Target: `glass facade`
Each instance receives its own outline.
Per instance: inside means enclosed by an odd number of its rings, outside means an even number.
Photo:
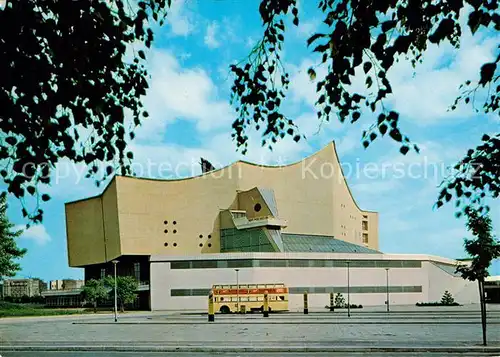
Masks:
[[[275,251],[264,231],[260,228],[256,228],[254,229],[247,229],[242,231],[235,229],[221,229],[221,252],[273,252]]]
[[[334,238],[335,237],[327,236],[307,235],[282,233],[282,238],[285,252],[318,252],[333,253],[331,252],[340,253],[381,253],[375,250]]]
[[[325,236],[281,233],[281,237],[284,252],[315,252],[358,253],[381,253],[366,247],[340,240],[330,236]],[[221,229],[221,252],[273,252],[275,251],[264,231],[260,228],[242,230],[232,229]]]
[[[415,260],[337,260],[315,259],[278,259],[274,260],[268,259],[237,259],[233,260],[204,260],[182,261],[171,261],[171,269],[197,269],[220,268],[253,268],[264,267],[268,268],[272,267],[283,268],[305,268],[309,267],[320,268],[346,268],[349,261],[349,268],[421,268],[423,262]]]
[[[134,275],[135,279],[139,282],[141,281],[140,268],[140,263],[134,263]]]
[[[339,293],[346,294],[348,291],[347,286],[336,286],[332,287],[290,287],[289,290],[290,294],[302,294],[306,291],[311,294],[328,293]],[[350,286],[349,290],[351,294],[378,293],[387,293],[387,286]],[[417,293],[422,292],[422,286],[389,286],[389,293]]]
[[[82,294],[76,294],[72,295],[45,296],[45,306],[54,307],[82,307],[84,303],[84,298],[83,300]]]

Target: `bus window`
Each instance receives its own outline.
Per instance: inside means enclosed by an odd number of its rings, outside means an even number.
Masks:
[[[220,299],[219,297],[220,301],[224,301],[224,297],[220,297]]]
[[[284,301],[285,300],[285,296],[280,296],[280,300]]]

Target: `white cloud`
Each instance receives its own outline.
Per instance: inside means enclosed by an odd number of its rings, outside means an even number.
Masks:
[[[213,23],[208,24],[205,35],[204,40],[205,45],[209,48],[212,49],[218,48],[220,46],[220,42],[216,38],[218,34],[217,33],[219,29],[219,24],[215,21],[211,22]]]
[[[170,26],[173,35],[180,36],[186,36],[190,34],[194,29],[194,25],[190,16],[190,13],[185,9],[186,0],[173,0],[167,18],[167,22]]]
[[[339,155],[344,155],[361,147],[361,143],[360,134],[357,132],[351,130],[348,134],[344,135],[343,137],[336,141],[336,145],[337,151]]]
[[[236,143],[232,141],[230,132],[217,134],[206,139],[201,146],[195,148],[172,144],[155,145],[145,144],[138,145],[134,143],[131,147],[135,154],[133,169],[138,176],[169,179],[192,176],[200,173],[200,157],[207,159],[217,168],[226,166],[238,160],[244,160],[259,164],[274,165],[278,166],[295,162],[301,159],[305,153],[311,150],[308,144],[303,141],[296,143],[290,138],[286,138],[275,144],[272,151],[260,145],[260,138],[255,132],[250,135],[248,152],[245,156],[236,151]]]
[[[152,142],[161,142],[168,123],[177,120],[185,120],[194,121],[198,130],[202,132],[230,127],[234,115],[226,97],[219,98],[218,88],[204,69],[200,68],[183,68],[172,53],[161,50],[154,50],[149,54],[150,71],[151,75],[150,88],[144,102],[151,119],[144,120],[142,125],[137,131],[137,139]]]
[[[415,75],[409,61],[403,60],[396,64],[388,75],[393,89],[394,95],[390,97],[389,101],[402,116],[422,125],[429,125],[451,120],[461,117],[465,118],[469,117],[477,119],[477,115],[473,111],[471,105],[461,105],[454,111],[448,111],[455,99],[460,94],[459,86],[467,80],[478,80],[479,70],[483,63],[490,61],[494,58],[498,42],[496,38],[484,38],[480,36],[472,36],[469,31],[464,31],[462,38],[461,48],[456,52],[448,45],[431,45],[424,55],[424,62],[415,69]],[[476,106],[482,107],[479,97]]]
[[[317,32],[321,22],[320,20],[316,18],[317,19],[313,19],[305,21],[300,21],[299,25],[298,27],[294,27],[297,37],[301,40],[303,40],[304,46],[306,45],[306,40],[315,33]]]
[[[331,135],[332,132],[336,132],[342,130],[342,125],[335,116],[331,118],[331,121],[323,121],[319,120],[315,112],[308,112],[300,115],[293,121],[298,127],[301,134],[306,136],[309,140],[317,138],[317,137],[322,138]]]
[[[304,60],[298,65],[286,65],[290,73],[290,84],[289,91],[291,99],[298,102],[302,102],[315,109],[315,103],[318,99],[318,95],[316,91],[317,81],[312,81],[308,74],[308,69],[317,64],[310,58]],[[316,69],[317,79],[320,80],[326,75],[326,68],[320,67]]]
[[[250,36],[246,38],[245,45],[248,48],[252,48],[256,45],[257,41],[252,37]]]
[[[14,228],[17,230],[24,230],[20,238],[34,241],[39,245],[44,245],[52,240],[50,236],[46,230],[44,225],[40,224],[36,225],[30,227],[30,228],[26,229],[27,226],[19,225]]]
[[[401,56],[400,60],[394,64],[388,75],[394,93],[384,100],[385,105],[394,107],[401,115],[404,120],[408,119],[422,126],[430,125],[453,120],[471,118],[477,119],[478,115],[473,112],[472,106],[463,104],[454,111],[449,111],[456,97],[460,94],[459,86],[467,80],[477,81],[481,65],[496,58],[498,39],[494,36],[487,36],[479,34],[472,35],[466,24],[467,16],[462,16],[464,24],[460,50],[456,50],[450,44],[430,45],[424,54],[422,63],[413,68],[410,61]],[[297,65],[287,66],[291,73],[291,84],[290,89],[291,99],[313,107],[319,96],[316,90],[316,82],[323,79],[326,73],[325,65],[316,68],[317,80],[311,81],[307,72],[309,68],[319,63],[320,55],[313,54]],[[358,68],[350,89],[354,92],[371,94],[378,88],[374,85],[368,91],[365,87],[365,77],[362,69]],[[300,27],[306,34],[315,32],[316,20],[302,23]],[[485,89],[476,99],[476,106],[480,108],[484,99]],[[491,114],[487,116],[494,122],[498,122],[498,116]]]

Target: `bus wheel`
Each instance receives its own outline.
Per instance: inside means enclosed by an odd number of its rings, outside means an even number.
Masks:
[[[223,314],[229,314],[230,312],[230,310],[228,306],[225,305],[220,308],[220,312]]]

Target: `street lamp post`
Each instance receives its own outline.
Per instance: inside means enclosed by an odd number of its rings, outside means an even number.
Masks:
[[[239,269],[235,269],[236,273],[237,290],[237,303],[236,305],[237,309],[237,313],[239,313]]]
[[[386,308],[388,313],[390,311],[389,294],[389,268],[386,268],[386,299],[387,306]]]
[[[117,321],[117,265],[118,261],[117,260],[113,260],[112,262],[114,266],[114,317],[116,323]]]
[[[346,262],[347,266],[347,293],[348,303],[347,301],[348,309],[348,317],[350,317],[350,262],[348,261]]]

